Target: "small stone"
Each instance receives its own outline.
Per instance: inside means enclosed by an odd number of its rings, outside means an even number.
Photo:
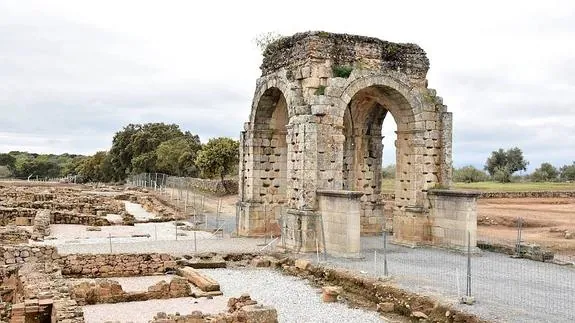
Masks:
[[[342,292],[342,288],[338,286],[326,286],[322,288],[322,300],[327,303],[333,302],[337,302],[338,297],[341,293]]]
[[[415,311],[413,312],[412,312],[411,316],[412,316],[419,319],[428,319],[428,316],[424,313],[419,311]]]
[[[311,262],[309,260],[305,259],[297,259],[295,262],[295,267],[301,270],[306,270],[311,264]]]

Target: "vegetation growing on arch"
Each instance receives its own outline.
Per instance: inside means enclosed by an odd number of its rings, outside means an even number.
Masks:
[[[264,54],[270,44],[275,42],[285,37],[285,36],[282,35],[276,32],[264,32],[266,33],[261,33],[257,35],[254,39],[255,44],[259,48],[261,53]]]
[[[353,70],[353,67],[349,66],[334,66],[332,70],[335,77],[337,77],[348,78]]]

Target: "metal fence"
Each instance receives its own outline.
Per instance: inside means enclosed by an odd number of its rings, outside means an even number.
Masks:
[[[479,315],[484,318],[497,322],[575,322],[575,264],[571,262],[553,261],[541,250],[532,246],[523,233],[522,222],[519,218],[515,239],[505,242],[509,249],[494,251],[473,249],[468,247],[458,251],[427,247],[412,248],[396,244],[392,236],[386,233],[376,237],[362,237],[362,252],[356,259],[348,259],[324,256],[320,252],[307,256],[312,262],[327,266],[347,268],[355,272],[390,281],[404,289],[454,304],[459,308]]]
[[[222,216],[222,199],[213,197],[208,194],[204,194],[194,190],[190,182],[189,178],[172,176],[160,173],[145,173],[131,176],[127,180],[128,185],[144,188],[158,192],[164,198],[181,211],[194,226],[202,228],[206,230],[211,230],[216,234],[223,236],[224,233],[231,234],[236,230],[236,223],[235,218],[226,217]]]

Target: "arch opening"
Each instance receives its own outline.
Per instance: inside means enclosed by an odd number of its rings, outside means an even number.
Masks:
[[[260,223],[256,225],[259,231],[266,234],[279,232],[278,220],[281,214],[281,207],[286,202],[287,182],[287,157],[288,149],[286,140],[288,119],[288,106],[285,96],[278,88],[273,87],[266,90],[260,98],[253,118],[253,175],[253,188],[252,201],[260,203],[261,207],[258,218]]]
[[[413,133],[408,131],[413,120],[413,112],[410,105],[402,95],[392,88],[381,86],[370,86],[357,91],[348,103],[344,114],[343,131],[345,138],[344,144],[342,178],[343,185],[342,189],[361,192],[365,195],[362,219],[362,233],[375,233],[381,231],[383,222],[383,203],[381,197],[383,180],[382,175],[384,144],[384,131],[384,124],[393,126],[395,122],[397,129],[393,148],[385,151],[395,151],[395,158],[386,154],[387,164],[396,164],[393,188],[395,193],[395,208],[401,209],[413,202],[411,186],[415,185],[415,181],[412,177],[413,173],[413,165],[409,159],[412,155],[412,145]]]

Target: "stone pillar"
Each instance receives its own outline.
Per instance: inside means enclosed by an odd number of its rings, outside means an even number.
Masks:
[[[477,198],[481,192],[449,190],[430,190],[428,193],[431,207],[430,211],[431,229],[431,241],[433,245],[458,250],[466,251],[468,244],[468,234],[470,234],[472,251],[478,251],[476,246],[477,234]]]
[[[452,186],[452,117],[453,117],[451,112],[442,112],[441,115],[441,125],[442,123],[441,132],[441,139],[440,137],[442,148],[441,153],[440,166],[441,164],[440,172],[440,176],[439,180],[443,187],[448,188]]]
[[[319,210],[322,214],[323,228],[325,236],[326,252],[332,255],[346,257],[358,257],[360,253],[360,249],[361,245],[360,241],[361,231],[360,219],[361,203],[360,198],[364,193],[356,191],[328,190],[318,190],[317,193],[319,201]]]
[[[320,226],[318,213],[312,210],[306,210],[288,209],[285,214],[284,223],[282,223],[282,230],[283,236],[282,240],[286,249],[298,252],[315,252],[317,244],[322,245],[321,229]]]

